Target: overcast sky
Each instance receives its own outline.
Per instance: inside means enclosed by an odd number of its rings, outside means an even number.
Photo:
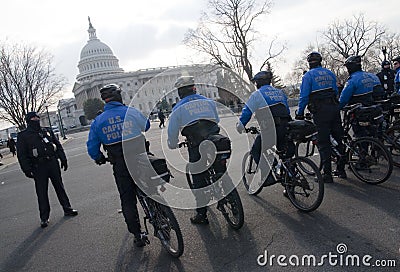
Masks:
[[[77,66],[81,50],[88,40],[88,15],[97,33],[97,37],[111,48],[115,56],[119,59],[120,67],[127,71],[133,71],[144,68],[189,64],[197,61],[196,54],[182,45],[183,36],[189,28],[195,28],[201,13],[206,8],[206,0],[170,0],[166,1],[156,0],[120,0],[116,1],[92,0],[73,0],[65,1],[43,0],[2,0],[0,22],[0,40],[22,41],[45,48],[54,55],[57,73],[62,74],[67,77],[69,83],[64,92],[64,97],[73,97],[71,90],[78,72]],[[318,31],[328,28],[328,24],[337,19],[342,20],[363,12],[367,20],[376,21],[386,25],[391,32],[400,32],[399,0],[334,0],[328,1],[318,0],[276,0],[270,14],[258,23],[258,30],[268,37],[278,37],[279,42],[286,43],[288,50],[284,53],[285,59],[275,65],[275,71],[283,78],[290,69],[294,60],[300,56],[302,50],[310,43],[315,42]],[[261,49],[255,53],[261,57],[262,53]]]

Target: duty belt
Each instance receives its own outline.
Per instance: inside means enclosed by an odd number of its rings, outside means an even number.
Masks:
[[[55,156],[42,156],[40,157],[34,158],[36,162],[40,162],[49,161],[56,158]]]

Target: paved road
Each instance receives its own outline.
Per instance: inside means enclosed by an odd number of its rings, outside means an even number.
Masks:
[[[210,226],[192,226],[189,221],[193,211],[174,209],[184,235],[185,251],[181,259],[173,259],[162,249],[157,239],[150,237],[152,243],[141,250],[133,247],[133,237],[127,231],[122,215],[118,213],[120,204],[110,165],[97,166],[88,157],[85,146],[87,131],[72,135],[64,145],[69,161],[70,168],[63,175],[65,186],[74,208],[79,209],[79,216],[65,219],[52,187],[49,191],[52,208],[49,227],[43,230],[39,226],[38,210],[33,182],[25,177],[16,163],[0,170],[0,271],[283,271],[276,258],[272,258],[273,265],[260,266],[257,262],[258,256],[267,252],[269,261],[272,256],[285,255],[280,260],[288,265],[290,271],[398,271],[400,251],[400,185],[399,178],[400,170],[396,169],[389,181],[378,186],[370,186],[358,181],[350,173],[348,180],[339,180],[326,186],[325,198],[318,210],[309,214],[298,212],[283,195],[280,184],[265,188],[258,197],[247,196],[242,185],[238,187],[245,209],[245,224],[239,232],[229,228],[219,212],[212,206],[209,214]],[[372,255],[371,264],[378,260],[395,260],[397,268],[357,267],[345,266],[346,257],[356,255],[361,259],[365,255]],[[324,267],[296,266],[290,264],[306,255],[313,255],[320,261],[321,256],[332,254],[341,256],[343,265],[330,265],[328,257],[324,259]],[[157,141],[163,131],[155,123],[149,133],[154,153],[161,154],[161,146]],[[230,161],[241,162],[239,154],[245,151],[246,147],[238,147]],[[172,183],[186,182],[182,173],[176,173]],[[337,244],[346,244],[347,252],[338,254]],[[227,126],[233,126],[235,118],[226,118]],[[240,174],[240,168],[234,168],[232,174]],[[258,258],[262,263],[266,258]],[[332,263],[336,257],[331,257]]]

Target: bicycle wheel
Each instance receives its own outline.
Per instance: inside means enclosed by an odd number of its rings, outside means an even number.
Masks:
[[[171,208],[156,202],[152,202],[154,203],[154,211],[153,209],[154,216],[154,220],[153,224],[156,236],[160,239],[162,245],[167,251],[170,255],[177,258],[181,256],[184,250],[184,246],[183,239],[180,227],[173,212]]]
[[[400,126],[391,126],[391,127],[387,129],[386,133],[387,139],[385,136],[384,139],[385,139],[384,144],[388,149],[390,152],[392,156],[393,161],[393,165],[397,167],[400,167]]]
[[[242,163],[242,180],[245,187],[247,191],[250,195],[258,195],[262,190],[264,181],[261,180],[261,172],[257,167],[257,165],[253,158],[253,157],[250,152],[248,152],[244,155]]]
[[[188,183],[190,189],[194,189],[192,177],[190,173],[189,163],[188,165],[187,163],[186,168],[186,179]]]
[[[391,175],[393,168],[393,161],[390,153],[381,142],[369,137],[362,137],[353,141],[349,149],[349,154],[348,161],[351,170],[357,178],[364,182],[371,184],[379,184],[385,182]]]
[[[284,185],[290,201],[298,209],[305,212],[310,212],[318,208],[322,202],[324,194],[324,183],[320,172],[316,164],[308,158],[302,157],[296,157],[298,158],[291,159],[287,165],[289,172],[286,171]],[[312,169],[312,174],[305,172],[303,165],[307,169]]]
[[[244,222],[244,213],[242,203],[239,195],[235,187],[227,196],[218,202],[217,209],[221,211],[224,217],[228,223],[233,229],[238,230],[243,226]]]
[[[319,167],[320,171],[322,169],[321,160],[318,150],[317,146],[311,140],[307,142],[296,142],[295,156],[298,157],[306,157],[313,161]],[[300,161],[299,163],[299,167],[301,167],[303,171],[309,174],[313,174],[312,169],[307,168],[308,164],[302,165]]]

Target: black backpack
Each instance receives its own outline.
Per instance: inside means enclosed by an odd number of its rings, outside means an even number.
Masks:
[[[153,179],[158,178],[162,178],[164,181],[169,182],[169,181],[172,176],[166,162],[166,159],[157,157],[150,153],[148,153],[148,158],[154,170],[157,174],[157,176],[151,177]]]

